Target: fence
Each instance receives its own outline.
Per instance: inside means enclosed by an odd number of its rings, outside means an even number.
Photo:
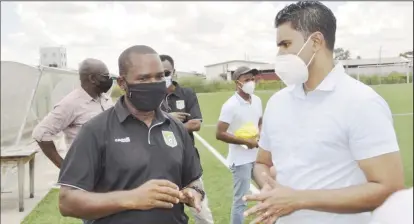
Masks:
[[[393,79],[400,79],[396,76],[405,77],[405,82],[410,84],[410,75],[412,75],[413,70],[412,66],[408,63],[398,63],[396,64],[382,65],[378,65],[358,66],[354,68],[347,68],[346,70],[348,74],[352,74],[355,78],[361,81],[367,77],[374,77],[378,80],[371,79],[369,84],[375,85],[376,84],[391,84],[389,83],[384,83],[381,81],[392,82],[390,81],[384,80],[384,77],[393,77]],[[393,84],[396,82],[400,83],[399,80],[394,80]]]

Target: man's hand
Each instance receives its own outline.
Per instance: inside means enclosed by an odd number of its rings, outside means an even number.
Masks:
[[[259,148],[258,143],[256,139],[247,139],[245,143],[245,144],[248,148],[249,149],[258,148],[258,146]]]
[[[190,114],[183,112],[173,112],[169,113],[169,114],[182,122],[185,121],[188,116],[190,116]]]
[[[188,120],[184,125],[189,132],[198,131],[200,130],[201,125],[201,121],[196,119],[190,119],[192,120]]]
[[[139,187],[131,190],[126,199],[125,205],[128,209],[143,210],[148,210],[154,208],[172,208],[174,204],[178,204],[183,196],[179,190],[178,186],[171,182],[167,180],[150,180],[145,183]]]
[[[296,191],[290,188],[283,186],[279,184],[268,175],[265,172],[266,178],[266,184],[264,185],[267,189],[272,188],[268,191],[262,191],[261,193],[253,195],[247,195],[242,198],[246,201],[254,201],[261,202],[246,211],[243,215],[248,216],[254,214],[258,216],[252,223],[258,223],[262,222],[266,220],[266,223],[271,223],[273,220],[276,221],[278,217],[282,216],[287,215],[298,209],[298,200],[296,197]],[[269,187],[265,186],[269,184]]]
[[[270,216],[267,218],[260,219],[264,212],[262,212],[256,219],[251,222],[252,223],[260,222],[261,219],[264,224],[274,224],[276,221],[278,217],[279,216],[274,215]],[[260,193],[264,193],[269,192],[273,189],[271,185],[266,182],[263,186],[260,192]],[[258,202],[258,204],[262,203],[264,202]]]
[[[194,208],[199,212],[201,211],[201,194],[191,188],[186,188],[181,191],[182,195],[181,199],[180,197],[180,202],[188,205]]]

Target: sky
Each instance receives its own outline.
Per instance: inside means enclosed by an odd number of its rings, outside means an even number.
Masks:
[[[217,1],[203,2],[32,2],[7,2],[1,1],[1,60],[16,61],[36,66],[39,62],[39,48],[50,46],[65,46],[67,50],[68,67],[75,69],[84,58],[95,58],[104,61],[112,73],[118,74],[117,60],[121,52],[132,45],[147,45],[153,48],[160,54],[169,54],[174,58],[177,70],[204,72],[205,65],[231,60],[248,60],[272,63],[277,53],[276,40],[276,30],[273,25],[275,14],[290,2],[221,2]],[[413,50],[413,2],[357,2],[353,1],[335,2],[322,2],[333,11],[337,20],[336,46],[350,51],[352,59],[358,56],[365,58],[378,58],[381,50],[381,57],[397,57],[400,53]]]

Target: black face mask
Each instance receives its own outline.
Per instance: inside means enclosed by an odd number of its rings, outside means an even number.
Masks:
[[[97,85],[98,89],[102,92],[104,93],[108,92],[108,91],[111,87],[113,83],[113,80],[111,78],[107,77],[106,76],[105,81],[99,81],[99,83]]]
[[[166,87],[165,80],[161,82],[144,83],[136,84],[127,84],[127,96],[129,100],[137,110],[144,111],[152,111],[158,108],[163,100],[167,93],[167,89]]]

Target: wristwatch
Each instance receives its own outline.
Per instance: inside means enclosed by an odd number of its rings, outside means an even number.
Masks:
[[[194,190],[200,194],[201,194],[201,201],[203,201],[205,197],[205,191],[200,188],[196,186],[190,186],[187,188],[190,188]]]

